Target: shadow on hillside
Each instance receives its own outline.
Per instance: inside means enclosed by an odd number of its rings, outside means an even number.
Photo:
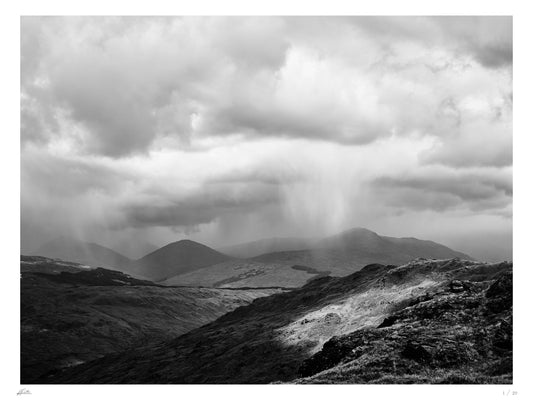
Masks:
[[[289,381],[297,378],[297,371],[303,360],[309,358],[309,350],[317,343],[311,342],[299,342],[297,346],[281,343],[279,330],[309,313],[373,287],[383,287],[410,279],[420,273],[420,267],[394,269],[391,274],[384,274],[393,267],[373,264],[353,274],[342,278],[321,277],[299,289],[254,300],[251,304],[237,309],[208,324],[187,333],[173,340],[157,346],[153,345],[107,356],[95,361],[66,370],[62,373],[46,378],[43,383],[168,383],[172,384],[187,383],[264,383]],[[462,266],[453,260],[438,267],[440,271],[447,271]],[[494,271],[484,271],[485,275]]]
[[[196,329],[162,345],[152,345],[106,356],[98,360],[70,368],[32,383],[265,383],[275,381],[287,381],[295,378],[298,367],[304,359],[309,358],[309,351],[316,343],[304,342],[295,347],[281,342],[279,330],[309,313],[335,302],[340,301],[377,283],[380,276],[392,267],[373,264],[349,276],[341,278],[321,277],[296,290],[256,299],[249,305],[241,307],[208,324]]]

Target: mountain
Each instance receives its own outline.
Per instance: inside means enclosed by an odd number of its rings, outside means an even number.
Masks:
[[[310,280],[322,275],[343,276],[353,273],[368,264],[375,263],[401,265],[419,257],[441,259],[451,258],[472,259],[468,255],[453,250],[435,242],[410,238],[398,238],[383,236],[364,228],[356,228],[320,240],[308,241],[291,239],[290,244],[308,244],[313,246],[307,249],[280,251],[262,254],[246,260],[239,259],[230,261],[176,276],[161,283],[173,285],[208,286],[217,287],[268,287],[273,286],[300,287]],[[249,252],[258,248],[253,241]],[[264,243],[275,244],[279,242],[270,239]],[[246,249],[246,245],[238,245],[243,253]]]
[[[240,306],[248,304],[256,298],[278,292],[274,289],[248,290],[238,290],[162,287],[151,282],[138,280],[120,272],[101,268],[89,269],[77,266],[77,264],[37,257],[23,256],[21,260],[21,370],[22,382],[26,383],[40,381],[42,377],[67,367],[92,360],[107,354],[173,338],[207,323]]]
[[[290,237],[278,238],[270,238],[224,247],[219,249],[220,252],[236,258],[252,258],[263,254],[277,252],[293,250],[302,250],[312,248],[318,240],[315,238],[300,238]]]
[[[512,383],[512,263],[487,264],[468,260],[431,260],[419,259],[401,266],[373,264],[345,277],[319,277],[300,288],[259,298],[222,316],[216,320],[163,343],[150,344],[103,357],[49,376],[43,383],[111,383],[115,384],[132,383],[264,383],[283,382],[306,383],[480,383],[503,384]]]
[[[51,258],[57,258],[95,267],[103,267],[121,270],[127,270],[132,261],[128,258],[117,252],[106,247],[94,243],[90,243],[67,238],[57,238],[43,245],[33,253],[33,255]]]
[[[136,261],[132,267],[132,271],[153,280],[158,281],[172,277],[176,275],[186,273],[194,270],[223,262],[232,259],[230,257],[199,243],[189,240],[181,240],[167,245],[147,255]]]
[[[32,272],[52,274],[58,274],[62,272],[70,272],[75,273],[94,268],[83,264],[38,256],[31,256],[21,255],[20,266],[21,272]]]
[[[36,256],[65,260],[94,267],[102,267],[114,269],[129,273],[137,277],[142,277],[154,280],[160,280],[208,266],[230,260],[230,257],[199,243],[188,240],[183,240],[171,243],[150,253],[139,259],[134,261],[109,248],[93,243],[84,242],[66,238],[59,238],[46,243],[33,253]]]
[[[470,256],[429,240],[422,240],[414,238],[398,238],[385,236],[381,236],[374,232],[364,228],[355,228],[336,235],[328,237],[318,242],[314,249],[320,251],[329,252],[333,252],[359,260],[372,259],[372,262],[398,264],[404,263],[417,258],[433,258],[437,259],[454,258],[458,258],[472,260]]]
[[[473,259],[464,253],[455,251],[445,246],[431,241],[412,238],[398,238],[383,236],[364,228],[356,228],[319,240],[311,249],[264,254],[253,259],[257,261],[282,262],[297,263],[314,267],[322,266],[335,272],[353,272],[355,267],[361,267],[369,263],[402,264],[419,257],[440,259],[449,258]]]

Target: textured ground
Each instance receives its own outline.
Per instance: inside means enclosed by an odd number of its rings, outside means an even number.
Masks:
[[[216,287],[278,287],[293,288],[302,286],[311,279],[315,278],[317,274],[314,269],[299,269],[297,265],[272,262],[266,263],[249,260],[234,260],[205,268],[171,278],[160,283],[167,285],[201,286]]]
[[[448,286],[429,291],[406,304],[405,308],[391,314],[380,325],[361,329],[349,334],[334,337],[326,343],[321,351],[303,363],[299,370],[300,375],[307,378],[294,381],[298,383],[486,383],[512,383],[512,272],[507,272],[493,283],[454,280]]]
[[[39,265],[36,270],[48,272],[28,272],[32,265],[25,263],[21,279],[21,341],[22,383],[38,382],[44,376],[62,368],[92,360],[111,352],[120,351],[145,344],[173,338],[209,322],[238,307],[249,303],[255,298],[272,294],[277,290],[236,290],[158,287],[148,282],[138,281],[115,271],[99,270],[83,271],[76,273],[65,272],[65,268],[75,272],[77,267],[61,263],[55,268],[49,260],[45,266]]]
[[[511,263],[488,264],[453,259],[449,260],[419,260],[400,267],[372,264],[351,275],[342,278],[320,277],[298,289],[254,300],[251,304],[237,309],[208,324],[193,330],[175,339],[154,345],[148,344],[131,351],[110,355],[49,377],[47,382],[54,383],[260,383],[279,382],[320,383],[325,382],[346,383],[351,382],[452,383],[456,381],[475,383],[507,383],[511,380],[512,304]],[[336,351],[338,342],[343,343],[342,350]]]

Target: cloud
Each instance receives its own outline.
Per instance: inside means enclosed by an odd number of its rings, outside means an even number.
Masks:
[[[251,212],[256,212],[263,207],[279,200],[276,189],[268,186],[258,185],[248,185],[240,188],[233,185],[231,187],[225,186],[210,187],[209,189],[202,188],[200,192],[174,200],[170,198],[154,202],[147,199],[132,205],[127,204],[122,208],[127,226],[140,227],[194,227],[202,224],[206,224],[232,213],[245,214]]]
[[[427,168],[414,171],[407,175],[395,176],[384,176],[376,179],[371,183],[379,195],[388,204],[401,209],[429,210],[443,211],[449,209],[468,209],[478,211],[498,211],[512,204],[512,177],[510,169],[496,170],[492,169],[466,172],[448,168]]]
[[[512,16],[488,16],[484,17],[468,16],[438,16],[436,17],[382,17],[366,18],[352,17],[348,19],[356,30],[362,30],[379,39],[384,47],[396,42],[415,42],[427,48],[438,47],[457,54],[457,55],[469,57],[488,68],[498,68],[512,65]]]
[[[510,77],[485,66],[489,64],[503,66],[512,38],[510,18],[351,18],[259,18],[23,18],[22,43],[23,141],[72,143],[71,150],[117,158],[138,154],[148,154],[160,137],[177,137],[176,144],[185,149],[202,138],[223,135],[298,137],[362,145],[386,136],[420,134],[441,137],[449,135],[448,115],[442,114],[442,103],[448,100],[461,105],[471,93],[493,103],[508,95]],[[473,77],[467,90],[457,83]],[[481,114],[475,117],[479,121],[490,119],[491,115]],[[472,66],[468,55],[481,63]]]
[[[217,85],[214,81],[219,75],[235,74],[245,70],[251,75],[256,70],[275,68],[283,59],[286,44],[281,40],[273,41],[268,37],[277,27],[266,20],[181,19],[93,18],[23,18],[22,60],[24,105],[26,109],[23,120],[37,119],[39,113],[47,113],[57,119],[66,118],[71,132],[73,125],[80,133],[76,147],[90,154],[120,157],[146,152],[156,137],[172,134],[180,137],[186,142],[192,131],[192,125],[197,111],[203,108]],[[32,129],[29,122],[23,126],[22,140],[34,140],[36,129]],[[46,102],[37,110],[30,107],[31,103],[46,95]],[[57,135],[68,137],[71,133],[56,126],[52,128]],[[40,140],[46,139],[44,126],[42,128]],[[256,46],[262,40],[268,40],[267,45]],[[38,45],[41,51],[34,51]]]
[[[25,189],[38,190],[57,197],[75,197],[82,196],[88,192],[98,192],[108,195],[115,195],[120,192],[125,184],[136,181],[137,177],[129,172],[96,159],[71,158],[40,153],[35,150],[23,153],[21,161],[24,167],[20,178]]]
[[[155,17],[23,17],[21,23],[21,194],[23,247],[36,247],[45,237],[68,234],[95,241],[100,239],[123,246],[129,236],[161,245],[186,232],[191,238],[216,244],[277,235],[322,235],[359,225],[393,234],[399,222],[407,234],[437,239],[436,225],[418,223],[425,218],[450,227],[450,220],[460,224],[464,237],[475,233],[471,224],[488,221],[484,228],[496,237],[512,225],[512,17],[189,17],[177,18]]]
[[[450,17],[436,17],[435,19],[441,27],[443,36],[448,34],[456,39],[459,50],[472,54],[475,59],[483,65],[490,68],[497,68],[511,65],[513,53],[512,34],[512,17],[506,16],[499,16],[495,17],[460,17],[456,18]]]

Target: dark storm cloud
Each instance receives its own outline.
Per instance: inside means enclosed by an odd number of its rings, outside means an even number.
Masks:
[[[431,209],[440,211],[452,208],[468,208],[476,211],[499,209],[510,205],[512,201],[512,177],[510,171],[501,172],[495,171],[476,173],[459,173],[453,170],[430,171],[423,173],[415,173],[411,176],[388,177],[381,177],[373,181],[372,185],[379,195],[384,197],[389,204],[401,207],[415,209]]]
[[[370,143],[382,136],[390,134],[390,126],[362,118],[354,121],[346,121],[349,116],[342,111],[337,112],[325,103],[322,108],[317,106],[312,114],[307,114],[309,110],[295,112],[287,109],[280,105],[276,105],[273,99],[264,98],[259,106],[249,103],[247,99],[238,99],[232,104],[226,107],[218,109],[213,109],[211,114],[205,120],[205,131],[229,134],[235,132],[243,132],[253,137],[271,136],[275,137],[302,138],[333,141],[338,143],[362,145]]]
[[[508,43],[497,43],[493,45],[489,45],[485,47],[479,48],[472,47],[473,52],[481,63],[486,66],[495,68],[498,67],[511,65],[513,60],[513,52],[512,45],[509,41]]]
[[[421,154],[421,160],[423,163],[447,165],[458,168],[469,167],[506,167],[512,165],[513,157],[512,139],[503,137],[495,141],[479,142],[468,142],[461,138],[450,138],[445,141],[445,144],[433,149],[427,151]]]
[[[277,164],[269,169],[250,169],[244,170],[236,168],[228,172],[206,180],[208,184],[232,184],[230,183],[238,184],[240,183],[249,184],[259,183],[257,184],[279,185],[297,182],[306,178],[305,175],[298,171],[288,169]]]
[[[98,163],[93,160],[73,159],[54,157],[33,151],[22,154],[22,162],[24,166],[21,175],[22,184],[33,191],[40,191],[51,196],[68,198],[82,196],[88,192],[98,192],[108,195],[120,193],[125,185],[131,182],[135,182],[138,178],[129,172]]]
[[[491,68],[497,68],[511,65],[513,56],[512,17],[508,16],[499,16],[495,17],[435,17],[442,29],[442,33],[445,37],[448,34],[456,40],[459,50],[464,52],[471,53],[476,60],[485,66]]]
[[[140,227],[174,227],[178,226],[191,227],[212,222],[216,219],[232,213],[244,214],[255,211],[280,199],[277,190],[268,186],[255,184],[257,185],[247,185],[236,190],[235,186],[219,185],[213,188],[213,185],[178,200],[166,199],[155,199],[151,201],[146,199],[135,204],[128,204],[124,206],[124,215],[127,226]],[[120,228],[120,222],[117,227]]]
[[[405,40],[423,44],[429,47],[442,47],[458,53],[458,54],[471,56],[475,60],[488,68],[497,68],[511,65],[513,52],[512,41],[512,17],[508,16],[481,17],[467,16],[456,16],[450,17],[441,16],[437,17],[376,17],[364,18],[352,17],[348,19],[357,30],[361,29],[383,39],[384,43],[391,43],[400,38]]]

